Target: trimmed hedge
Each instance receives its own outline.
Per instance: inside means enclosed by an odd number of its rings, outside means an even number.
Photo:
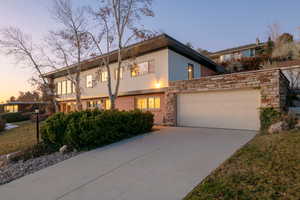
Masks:
[[[5,113],[0,116],[5,120],[6,120],[7,123],[19,122],[22,121],[30,120],[32,113]]]
[[[0,116],[0,132],[4,130],[6,125],[6,121]]]
[[[59,113],[56,114],[47,119],[41,129],[42,137],[44,143],[58,148],[66,144],[77,149],[90,149],[113,143],[124,139],[148,132],[150,132],[153,126],[153,114],[149,112],[142,112],[137,110],[133,111],[121,111],[113,110],[103,111],[96,110],[92,111],[73,112],[69,114]]]

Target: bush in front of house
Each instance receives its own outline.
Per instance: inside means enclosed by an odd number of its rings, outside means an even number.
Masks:
[[[280,112],[274,108],[272,107],[268,107],[270,108],[261,108],[260,113],[261,131],[265,131],[272,125],[278,122],[282,122],[283,129],[288,130],[294,129],[296,125],[298,121],[298,120],[297,116],[291,113],[285,113]]]
[[[23,121],[30,120],[32,113],[28,112],[29,113],[5,113],[0,116],[8,123],[18,122]]]
[[[0,116],[0,132],[4,130],[6,125],[6,121]]]
[[[68,114],[58,113],[48,118],[42,128],[42,138],[45,143],[58,148],[66,144],[77,149],[90,149],[113,143],[124,139],[148,132],[150,132],[153,126],[153,114],[149,112],[142,112],[137,110],[133,111],[119,111],[115,110],[101,111],[96,110],[94,111],[88,111],[76,112]]]
[[[272,124],[277,122],[280,121],[281,117],[281,112],[278,111],[272,107],[267,107],[269,108],[261,108],[260,111],[260,116],[261,130],[264,131],[268,129]]]

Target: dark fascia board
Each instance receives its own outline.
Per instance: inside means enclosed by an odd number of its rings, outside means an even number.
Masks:
[[[123,59],[129,59],[133,57],[140,56],[152,52],[157,51],[168,48],[197,62],[206,66],[214,71],[219,72],[224,72],[223,68],[219,66],[207,57],[190,48],[166,34],[162,34],[147,40],[133,44],[125,48],[124,51],[125,51]],[[117,62],[117,55],[118,51],[116,50],[102,56],[95,57],[84,61],[82,64],[83,65],[82,70],[83,71],[94,68],[99,66],[99,62],[103,57],[110,56],[110,63]],[[55,78],[67,75],[69,73],[74,73],[76,65],[70,65],[72,66],[62,68],[48,73],[44,73],[44,77]]]

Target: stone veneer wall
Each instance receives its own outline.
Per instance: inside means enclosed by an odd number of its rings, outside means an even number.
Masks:
[[[166,125],[176,126],[177,116],[176,112],[177,106],[177,94],[180,93],[198,92],[205,91],[231,90],[238,89],[261,89],[261,107],[273,107],[280,110],[284,110],[286,107],[286,97],[288,92],[288,88],[289,82],[279,69],[269,69],[267,70],[263,70],[246,72],[227,74],[213,76],[203,77],[199,78],[201,79],[192,80],[174,81],[169,83],[169,87],[165,95],[166,113],[165,115]]]

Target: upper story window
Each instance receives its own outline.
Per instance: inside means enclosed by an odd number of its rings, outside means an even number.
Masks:
[[[194,78],[194,65],[193,64],[189,64],[187,68],[188,72],[188,80],[193,80]]]
[[[86,78],[86,87],[88,88],[92,88],[93,86],[93,76],[91,75],[87,75]]]
[[[58,82],[57,85],[57,95],[60,95],[62,92],[62,82]]]
[[[57,82],[56,85],[56,95],[63,95],[75,93],[75,84],[73,84],[71,80],[65,80],[63,81]]]
[[[101,83],[102,82],[107,82],[108,80],[108,72],[106,71],[101,71],[100,76]]]
[[[66,87],[67,89],[66,90],[67,94],[71,94],[72,92],[72,82],[69,80],[67,80],[67,84]]]
[[[123,79],[123,68],[120,68],[120,80]],[[118,69],[115,69],[114,73],[115,71],[115,80],[117,80],[118,74]]]
[[[67,94],[67,81],[62,81],[62,90],[61,94],[63,95]]]
[[[134,65],[131,69],[131,76],[134,77],[144,75],[149,73],[153,73],[154,71],[154,62],[152,61],[146,61],[144,62],[143,62],[135,64]]]

